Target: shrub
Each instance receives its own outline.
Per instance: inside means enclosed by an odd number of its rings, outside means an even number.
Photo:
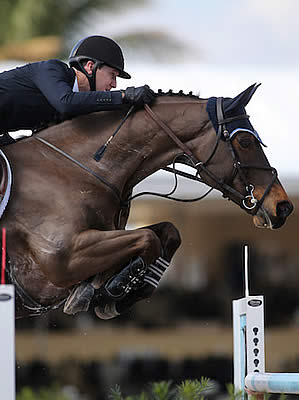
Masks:
[[[44,388],[40,389],[37,391],[35,391],[28,387],[23,387],[16,397],[16,400],[71,400],[61,389],[55,386],[54,386],[50,388]]]
[[[212,386],[207,378],[201,378],[201,380],[188,380],[184,381],[179,385],[174,385],[169,381],[164,381],[150,384],[149,390],[143,391],[140,395],[123,397],[122,393],[119,386],[117,386],[111,390],[110,397],[109,395],[110,400],[204,400],[204,393],[207,393],[212,387]]]

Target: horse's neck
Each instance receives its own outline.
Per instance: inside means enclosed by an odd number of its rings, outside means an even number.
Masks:
[[[108,148],[107,153],[100,162],[102,169],[110,173],[110,180],[123,191],[128,192],[138,183],[151,174],[172,162],[176,154],[182,153],[182,151],[175,142],[170,139],[166,132],[162,130],[158,124],[143,110],[137,113],[128,121]],[[168,104],[162,102],[154,105],[153,110],[176,135],[182,142],[188,145],[198,137],[201,127],[205,125],[208,119],[205,109],[205,102],[186,101]]]
[[[63,125],[51,128],[43,133],[42,136],[103,177],[115,186],[124,195],[132,190],[135,185],[154,172],[171,163],[176,154],[182,153],[182,151],[144,110],[140,110],[131,116],[124,124],[108,146],[100,161],[96,162],[93,158],[95,151],[107,141],[121,121],[124,113],[96,113],[80,117],[68,122]],[[205,109],[205,102],[188,98],[179,100],[171,99],[159,99],[153,107],[154,112],[167,124],[182,142],[193,146],[192,142],[199,134],[201,127],[206,124],[208,118]]]

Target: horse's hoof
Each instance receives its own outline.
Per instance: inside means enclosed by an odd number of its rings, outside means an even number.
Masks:
[[[114,318],[120,315],[120,314],[116,309],[116,304],[114,301],[113,303],[107,304],[104,305],[106,306],[99,306],[95,307],[94,311],[98,318],[106,320]]]
[[[82,282],[79,286],[74,287],[72,291],[68,297],[64,306],[64,313],[69,315],[73,315],[79,312],[88,311],[91,301],[95,291],[94,287],[90,283],[86,282]]]

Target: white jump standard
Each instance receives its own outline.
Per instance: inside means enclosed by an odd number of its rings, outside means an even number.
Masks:
[[[0,398],[4,400],[15,400],[16,396],[15,373],[15,294],[14,285],[5,284],[6,249],[6,231],[4,227],[2,230],[2,249],[1,266],[0,289],[0,318],[1,322],[0,333],[1,353],[0,376],[0,391],[1,395]]]
[[[0,330],[1,350],[0,382],[0,390],[1,394],[0,398],[4,400],[15,400],[16,396],[15,373],[15,311],[14,286],[10,285],[0,284],[0,308],[1,326]]]
[[[234,384],[236,392],[242,391],[244,400],[245,394],[245,389],[250,392],[263,393],[299,394],[299,373],[265,373],[264,325],[264,296],[249,296],[248,269],[248,247],[245,245],[245,297],[233,301],[233,331],[234,353]]]

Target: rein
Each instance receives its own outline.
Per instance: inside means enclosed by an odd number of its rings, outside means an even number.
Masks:
[[[196,168],[196,176],[175,169],[175,159],[173,164],[173,168],[165,167],[164,170],[174,173],[175,177],[175,187],[170,193],[163,195],[156,193],[144,192],[131,197],[129,201],[144,194],[150,194],[171,199],[178,201],[196,201],[200,200],[209,194],[214,189],[212,188],[205,194],[199,198],[186,200],[177,199],[169,196],[174,193],[177,187],[177,175],[179,175],[204,183],[200,177],[200,172],[204,172],[208,177],[214,181],[225,198],[230,194],[241,201],[241,207],[250,210],[255,209],[254,214],[256,214],[262,205],[266,197],[269,193],[277,177],[277,171],[271,167],[264,167],[242,164],[238,159],[231,142],[231,136],[229,132],[226,128],[226,124],[236,120],[245,119],[250,117],[246,114],[242,114],[234,117],[224,118],[223,107],[223,97],[218,97],[216,103],[216,108],[218,123],[218,128],[215,146],[207,160],[204,162],[198,160],[191,151],[175,134],[146,103],[144,107],[148,114],[156,123],[177,145],[183,151],[183,155],[190,161],[191,167]],[[241,180],[245,187],[246,194],[244,195],[232,187],[221,180],[216,176],[207,168],[207,164],[211,161],[218,147],[221,137],[223,137],[228,145],[232,155],[234,171],[232,175],[231,182],[238,173]],[[272,180],[264,192],[263,196],[260,200],[256,199],[253,194],[254,186],[248,182],[242,169],[250,169],[248,168],[257,169],[270,170],[273,176]]]
[[[245,114],[229,118],[224,118],[223,107],[223,98],[219,97],[216,101],[216,107],[218,123],[218,134],[222,134],[225,140],[229,147],[230,151],[232,155],[234,171],[231,180],[232,182],[237,173],[239,175],[248,195],[243,196],[242,203],[243,207],[248,210],[253,210],[255,207],[255,215],[261,207],[266,197],[269,193],[278,175],[276,169],[270,166],[268,167],[263,167],[252,165],[243,164],[239,161],[237,157],[231,141],[232,136],[231,135],[226,127],[226,124],[234,120],[246,118],[248,119],[250,117],[246,114]],[[262,198],[258,201],[254,196],[253,192],[255,187],[252,184],[248,183],[244,173],[243,174],[243,169],[251,169],[270,170],[273,176],[272,180],[267,187],[263,194]],[[223,197],[227,197],[225,193]],[[250,133],[254,134],[253,132],[249,131]]]
[[[59,148],[44,139],[37,136],[34,138],[60,154],[72,162],[92,175],[102,183],[108,187],[112,192],[120,203],[122,203],[121,195],[119,189],[104,178],[98,174],[93,171],[93,170],[77,160]]]
[[[173,162],[173,167],[164,167],[163,170],[174,174],[175,182],[174,188],[170,192],[166,194],[150,192],[143,192],[129,197],[124,201],[118,188],[100,175],[59,148],[42,138],[37,136],[34,138],[49,147],[92,175],[110,189],[120,203],[121,208],[127,207],[132,200],[143,195],[152,195],[183,202],[188,202],[199,201],[208,195],[213,190],[213,186],[202,196],[192,199],[181,199],[170,196],[176,191],[178,185],[178,175],[201,183],[205,183],[203,179],[199,176],[202,171],[213,181],[222,193],[224,197],[232,196],[240,200],[242,207],[248,210],[254,210],[254,215],[259,210],[270,191],[277,177],[277,171],[271,167],[264,167],[242,164],[238,159],[231,142],[232,136],[226,128],[226,124],[236,120],[246,119],[250,118],[247,114],[243,114],[225,119],[223,111],[223,98],[219,97],[216,101],[216,107],[218,126],[215,145],[209,156],[205,162],[198,160],[192,152],[151,108],[148,104],[144,104],[144,109],[151,118],[171,139],[183,152],[183,154],[177,155]],[[244,195],[234,188],[220,179],[209,170],[207,166],[215,154],[222,137],[228,145],[232,155],[233,165],[233,173],[230,182],[232,182],[238,173],[241,180],[244,185],[246,194]],[[260,200],[256,199],[253,194],[254,188],[253,184],[248,183],[243,170],[248,168],[265,170],[269,170],[273,173],[273,178]],[[105,144],[98,149],[94,156],[95,161],[99,161],[110,142],[133,111],[133,107],[131,107],[115,131]],[[187,164],[196,170],[195,176],[175,168],[177,161],[182,155],[188,159]],[[242,127],[236,131],[242,131]]]
[[[175,134],[160,118],[157,114],[155,114],[149,106],[150,105],[146,104],[144,106],[145,110],[149,115],[162,129],[177,145],[177,146],[183,150],[183,152],[189,156],[192,161],[193,159],[193,155],[191,151]],[[196,159],[194,159],[194,161],[196,164]]]

